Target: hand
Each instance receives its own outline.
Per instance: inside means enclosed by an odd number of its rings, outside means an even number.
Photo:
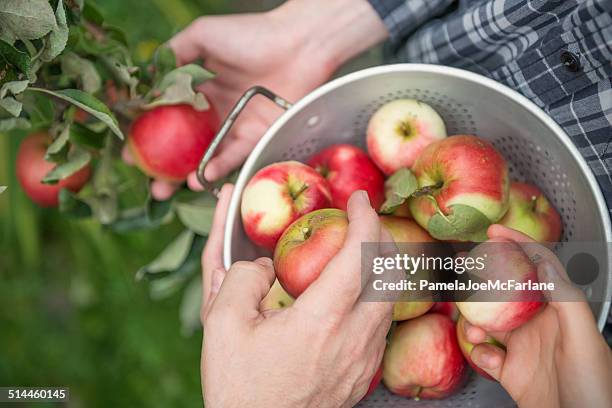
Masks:
[[[510,332],[500,333],[488,333],[506,346],[506,351],[484,342],[487,332],[478,327],[466,323],[466,338],[476,345],[471,354],[472,361],[494,378],[498,380],[520,407],[608,407],[612,405],[612,355],[598,329],[586,300],[581,302],[550,301],[541,312],[524,325]],[[530,243],[521,246],[531,258],[536,252],[544,259],[538,265],[538,280],[555,283],[555,294],[567,299],[583,298],[581,291],[573,286],[560,262],[552,252],[523,234],[499,225],[492,225],[487,232],[490,238],[505,238],[520,243]]]
[[[221,407],[264,406],[318,407],[353,406],[364,396],[371,380],[381,361],[385,345],[385,337],[391,322],[392,303],[358,301],[361,291],[360,262],[361,242],[377,242],[389,240],[364,192],[354,193],[348,204],[349,227],[344,247],[330,262],[317,280],[288,308],[261,313],[259,306],[275,279],[272,261],[263,257],[253,262],[236,262],[225,274],[219,261],[224,216],[231,188],[225,187],[221,192],[212,230],[204,256],[204,290],[203,313],[204,337],[201,366],[205,405],[210,408]]]
[[[221,118],[225,118],[233,106],[247,89],[255,85],[263,85],[293,103],[329,79],[335,70],[347,60],[387,37],[387,31],[375,12],[365,0],[292,0],[269,12],[200,17],[170,40],[169,44],[175,52],[180,65],[202,59],[206,68],[216,73],[216,77],[200,87],[219,113]],[[283,111],[273,103],[264,98],[254,98],[243,112],[205,170],[205,178],[211,182],[220,179],[242,164],[255,145],[272,123]],[[161,181],[154,181],[151,190],[154,197],[160,200],[169,198],[177,186]],[[188,187],[197,190],[202,189],[193,172],[187,179]]]

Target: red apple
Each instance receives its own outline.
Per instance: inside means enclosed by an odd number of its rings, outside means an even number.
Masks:
[[[263,311],[285,308],[293,304],[294,300],[282,287],[279,281],[275,280],[268,293],[260,303],[260,310]]]
[[[56,184],[44,184],[40,181],[57,165],[55,163],[49,162],[44,159],[46,151],[52,141],[50,135],[40,132],[29,135],[22,141],[17,154],[16,161],[16,174],[19,182],[28,197],[34,202],[42,207],[58,207],[59,191],[63,188],[67,189],[73,192],[78,192],[89,179],[91,172],[89,164],[68,177],[60,181]]]
[[[418,256],[427,251],[427,245],[416,245],[420,243],[429,243],[438,242],[413,221],[406,218],[390,216],[380,216],[381,223],[390,233],[395,243],[407,243],[412,245],[406,247],[408,254]],[[433,305],[433,300],[424,300],[422,301],[399,301],[394,304],[393,315],[393,320],[398,321],[410,319],[417,317],[427,312]],[[406,295],[410,295],[409,291]]]
[[[363,190],[367,192],[372,206],[376,209],[380,208],[385,198],[384,187],[384,176],[363,150],[347,144],[331,145],[309,159],[308,164],[317,170],[329,183],[331,190],[333,206],[342,210],[346,210],[346,206],[350,196],[354,191]]]
[[[533,239],[539,242],[558,242],[561,237],[562,223],[560,215],[550,203],[541,191],[536,187],[525,183],[513,182],[510,187],[509,200],[509,208],[505,215],[498,223],[530,236]]]
[[[368,390],[364,397],[363,396],[362,400],[365,399],[374,393],[374,392],[378,386],[382,379],[383,370],[382,363],[381,365],[376,372],[370,383]]]
[[[160,106],[144,112],[132,123],[128,140],[128,145],[139,168],[149,176],[158,179],[175,182],[184,181],[191,172],[197,169],[200,160],[214,137],[219,124],[218,116],[212,107],[202,111],[195,110],[191,105],[181,104],[180,105]]]
[[[400,99],[388,103],[379,108],[370,119],[367,130],[367,146],[369,155],[372,159],[385,174],[390,175],[399,169],[405,167],[412,167],[417,158],[426,146],[435,141],[445,138],[447,134],[443,120],[433,108],[426,103],[412,99]]]
[[[261,169],[253,176],[244,189],[241,205],[241,210],[243,225],[246,233],[254,243],[270,250],[274,250],[276,243],[283,232],[290,224],[303,215],[318,209],[330,206],[331,196],[328,182],[309,166],[295,161],[286,161],[272,164]]]
[[[520,326],[532,318],[543,306],[543,297],[541,291],[531,290],[521,290],[495,291],[491,290],[486,292],[479,292],[471,295],[480,301],[471,301],[456,302],[459,312],[472,324],[480,327],[488,332],[503,331],[510,331]],[[480,244],[467,255],[474,259],[480,258],[485,260],[483,268],[472,268],[468,271],[470,279],[482,282],[495,281],[505,282],[513,280],[519,283],[538,282],[537,267],[517,243],[507,240],[497,239]]]
[[[343,245],[348,225],[348,220],[345,212],[337,209],[321,209],[304,215],[289,226],[281,236],[274,252],[274,265],[277,278],[287,293],[296,298],[313,282],[317,279],[327,264],[337,253]]]
[[[444,315],[432,313],[398,324],[393,333],[384,355],[383,362],[383,380],[388,389],[397,395],[419,399],[441,399],[449,396],[458,390],[464,382],[466,370],[465,362],[457,342],[455,326],[451,319]]]
[[[410,209],[415,220],[435,238],[443,240],[474,241],[486,241],[486,228],[503,217],[508,207],[509,184],[507,164],[499,152],[488,142],[471,135],[457,135],[431,144],[422,152],[412,170],[417,178],[421,194],[417,197],[410,199]]]
[[[435,302],[433,306],[430,310],[431,313],[439,313],[447,316],[454,321],[458,321],[457,320],[459,316],[459,312],[455,303],[456,302]]]
[[[471,353],[475,345],[467,340],[465,332],[465,319],[463,316],[459,316],[457,323],[457,338],[460,349],[468,363],[478,374],[489,380],[495,381],[491,376],[482,369],[473,363],[471,357]],[[487,336],[484,342],[498,347],[504,347],[500,343],[490,336]]]

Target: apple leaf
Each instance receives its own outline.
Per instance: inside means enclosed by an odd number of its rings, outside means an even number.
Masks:
[[[156,49],[153,58],[153,64],[155,68],[155,75],[158,77],[162,77],[168,73],[176,68],[176,59],[175,55],[173,51],[170,47],[166,46],[161,46]]]
[[[84,110],[108,126],[111,131],[121,139],[123,140],[124,136],[120,129],[116,118],[106,105],[92,95],[77,89],[51,90],[41,88],[31,87],[27,90],[32,91],[45,93],[62,99]]]
[[[70,128],[70,140],[74,143],[81,146],[95,149],[99,149],[104,148],[108,133],[107,129],[102,130],[101,132],[97,132],[91,129],[87,126],[81,124],[77,122],[73,122]]]
[[[204,194],[196,200],[188,202],[179,202],[175,203],[175,210],[176,214],[185,227],[201,235],[208,235],[212,224],[212,217],[214,213],[216,204],[216,200],[211,194]]]
[[[81,57],[74,53],[70,52],[63,55],[60,59],[62,73],[69,78],[77,80],[81,86],[83,91],[92,94],[97,92],[101,88],[102,82],[101,78],[93,63],[89,60]]]
[[[202,282],[201,277],[199,274],[189,283],[185,289],[180,306],[179,314],[181,325],[181,331],[184,336],[191,336],[195,330],[199,329],[201,326],[200,314],[202,301]]]
[[[22,80],[20,81],[13,81],[4,83],[0,88],[0,99],[7,97],[9,93],[13,95],[17,95],[23,92],[27,87],[29,82],[26,80]]]
[[[18,117],[20,115],[22,108],[22,103],[18,101],[14,98],[10,96],[0,99],[0,108],[4,110],[14,117]]]
[[[203,94],[193,90],[192,83],[192,77],[187,73],[181,72],[174,75],[174,82],[166,87],[158,98],[144,106],[147,110],[159,106],[167,105],[186,104],[192,105],[195,110],[201,111],[209,108],[209,104]]]
[[[92,216],[93,212],[90,206],[84,201],[78,198],[76,194],[73,193],[66,189],[61,189],[59,195],[59,211],[62,213],[74,218],[87,218]]]
[[[68,154],[67,161],[58,165],[54,168],[43,178],[42,183],[49,184],[55,184],[61,180],[68,177],[81,169],[91,161],[91,156],[89,152],[78,148],[75,148]]]
[[[166,74],[161,80],[156,88],[160,91],[164,91],[175,83],[181,77],[185,74],[190,77],[190,84],[192,88],[195,87],[208,80],[214,78],[215,75],[211,72],[196,64],[188,64],[174,69]]]
[[[12,45],[4,41],[0,40],[0,84],[3,81],[2,70],[12,67],[16,68],[20,72],[25,75],[29,74],[31,63],[31,58],[27,53],[17,49]]]
[[[40,57],[42,61],[49,62],[59,55],[64,49],[67,43],[69,32],[63,1],[64,0],[59,0],[57,4],[55,15],[55,27],[50,32]]]
[[[381,207],[380,212],[384,214],[391,214],[409,198],[418,188],[418,181],[412,172],[406,168],[402,168],[394,173],[385,183],[385,193],[386,199]]]
[[[69,147],[68,141],[69,141],[70,130],[70,126],[68,125],[62,129],[58,135],[48,147],[45,156],[45,160],[54,162],[58,163],[66,160]]]
[[[17,39],[25,39],[32,40],[40,38],[44,36],[56,27],[56,19],[52,8],[47,0],[4,0],[0,2],[0,39],[12,43]]]
[[[492,224],[483,213],[476,209],[470,206],[459,204],[449,206],[450,214],[444,215],[440,210],[432,216],[428,224],[427,228],[432,237],[441,240],[452,240],[476,242],[483,242],[487,240],[486,230]]]
[[[19,117],[20,118],[10,118],[0,119],[0,132],[5,132],[14,129],[27,129],[31,127],[30,123],[27,119]]]

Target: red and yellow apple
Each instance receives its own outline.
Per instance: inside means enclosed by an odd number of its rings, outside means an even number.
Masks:
[[[215,135],[219,124],[218,116],[212,106],[206,110],[199,111],[186,104],[162,106],[143,112],[132,124],[128,139],[128,145],[136,163],[143,172],[151,177],[172,182],[183,182],[191,172],[197,169],[198,164]]]
[[[449,396],[458,390],[464,382],[466,370],[466,364],[457,342],[455,326],[452,320],[446,316],[434,313],[430,313],[405,322],[399,323],[392,334],[383,359],[383,381],[389,390],[397,395],[421,399],[441,399]]]
[[[474,241],[486,241],[486,230],[489,225],[496,222],[502,218],[508,207],[509,184],[507,163],[499,152],[488,142],[472,135],[456,135],[431,144],[421,154],[412,169],[417,179],[420,192],[418,196],[410,199],[410,209],[415,220],[435,238],[443,240]]]
[[[457,338],[460,349],[468,363],[478,374],[489,380],[495,381],[492,377],[481,368],[474,364],[471,358],[471,353],[475,345],[466,338],[465,325],[466,320],[463,316],[459,316],[459,318],[457,321]],[[491,336],[487,336],[484,342],[497,347],[504,347]]]
[[[533,239],[539,242],[557,242],[561,239],[562,223],[560,215],[538,188],[529,184],[517,182],[513,182],[510,187],[509,200],[509,208],[505,215],[498,223],[505,226],[523,233],[529,236]]]
[[[355,146],[343,144],[327,147],[309,159],[308,164],[316,170],[329,182],[332,198],[332,206],[345,211],[349,197],[354,191],[363,190],[367,192],[373,208],[379,209],[385,199],[384,188],[384,176],[364,151]]]
[[[428,233],[411,220],[406,218],[391,216],[380,216],[381,223],[391,235],[395,243],[399,244],[404,243],[410,244],[408,251],[410,255],[418,256],[422,253],[426,251],[426,244],[422,246],[417,245],[420,243],[432,243],[437,241],[431,237]],[[418,301],[399,301],[394,304],[393,315],[393,320],[398,321],[411,319],[424,314],[433,306],[433,301],[429,300],[420,300]],[[405,293],[408,298],[410,293]]]
[[[371,118],[368,124],[366,140],[368,152],[371,158],[385,174],[390,175],[401,168],[412,167],[417,158],[426,146],[433,142],[446,137],[446,128],[442,119],[434,109],[426,103],[412,99],[400,99],[388,103],[379,108]]]
[[[16,159],[16,174],[19,182],[27,196],[34,202],[42,207],[57,207],[59,202],[59,191],[64,188],[77,193],[89,179],[91,172],[91,166],[88,164],[73,174],[55,184],[44,184],[41,182],[44,178],[57,164],[45,160],[46,151],[48,147],[52,142],[51,136],[43,132],[38,132],[28,136],[21,142]]]
[[[469,301],[455,302],[462,316],[472,324],[480,327],[488,332],[503,331],[510,331],[529,321],[543,307],[544,299],[541,292],[536,290],[517,289],[505,291],[490,290],[486,292],[479,292],[471,295],[475,301]],[[484,268],[472,268],[468,271],[470,279],[482,282],[491,281],[507,282],[513,280],[521,284],[529,282],[538,283],[537,267],[519,245],[511,240],[497,239],[480,244],[468,253],[468,257],[484,259]]]
[[[270,289],[268,293],[260,303],[260,310],[263,311],[271,310],[280,309],[287,307],[293,304],[294,300],[283,288],[277,278]]]
[[[348,226],[348,219],[346,213],[341,210],[328,208],[311,212],[294,221],[284,232],[277,243],[273,259],[277,278],[288,294],[296,298],[313,282],[318,278],[327,264],[343,246]]]
[[[434,313],[439,313],[447,316],[454,321],[458,321],[457,320],[459,316],[459,312],[455,303],[456,302],[435,302],[429,312]]]
[[[241,204],[241,212],[244,229],[249,238],[256,244],[273,251],[277,241],[288,226],[303,215],[318,209],[329,207],[331,203],[331,195],[328,182],[311,167],[296,161],[288,161],[275,163],[262,168],[253,176],[244,189]]]

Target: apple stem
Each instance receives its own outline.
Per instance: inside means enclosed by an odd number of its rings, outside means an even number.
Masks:
[[[531,198],[531,206],[530,204],[531,211],[535,211],[535,210],[537,206],[537,198],[534,194]]]
[[[290,192],[290,194],[293,200],[296,200],[302,193],[308,189],[308,184],[303,184],[298,191],[294,192]]]
[[[440,182],[437,183],[433,185],[427,186],[421,187],[423,188],[418,189],[412,193],[411,197],[418,197],[426,195],[429,195],[443,186],[444,183],[440,181]]]

